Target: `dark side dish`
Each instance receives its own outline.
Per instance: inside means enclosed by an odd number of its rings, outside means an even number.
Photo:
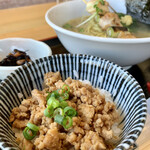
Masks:
[[[19,66],[25,64],[26,62],[30,62],[31,60],[29,56],[30,55],[25,54],[27,53],[16,49],[14,49],[12,53],[10,53],[5,57],[7,58],[5,58],[1,61],[0,62],[0,66]]]

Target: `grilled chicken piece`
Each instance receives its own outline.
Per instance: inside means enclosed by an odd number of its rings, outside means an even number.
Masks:
[[[120,19],[117,14],[109,12],[110,13],[106,13],[103,17],[100,18],[99,24],[102,29],[105,30],[109,27],[115,26],[120,27],[122,27],[122,25],[120,21]]]

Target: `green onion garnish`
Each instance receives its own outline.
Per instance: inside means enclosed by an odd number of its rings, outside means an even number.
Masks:
[[[52,118],[53,116],[54,108],[52,106],[48,106],[44,111],[44,115],[49,118]]]
[[[70,87],[66,84],[65,83],[62,87],[62,90],[68,93],[70,92]]]
[[[55,90],[57,91],[53,91],[51,94],[51,97],[55,97],[55,98],[59,97],[59,92],[58,91],[60,90]]]
[[[28,127],[27,127],[23,130],[23,133],[24,137],[28,140],[32,140],[36,135],[37,133],[38,132],[31,129]]]
[[[109,27],[106,31],[107,36],[109,37],[113,37],[114,35],[114,31],[112,27]]]
[[[96,3],[93,7],[96,9],[96,12],[98,15],[100,11],[102,14],[103,10],[98,7]]]
[[[56,91],[54,91],[51,93],[47,92],[49,93],[46,98],[48,102],[48,100],[52,97],[57,98],[59,97],[59,93],[57,89]]]
[[[64,116],[64,112],[62,108],[58,108],[54,111],[53,116],[56,116],[58,114],[62,116]]]
[[[47,99],[47,107],[44,111],[44,115],[47,117],[52,118],[54,118],[54,121],[61,125],[66,129],[70,128],[72,126],[73,122],[72,117],[76,116],[77,114],[77,113],[75,109],[67,105],[69,104],[64,100],[70,99],[69,98],[70,87],[66,84],[64,84],[61,89],[56,90],[51,93],[48,94]]]
[[[121,17],[124,17],[126,15],[122,13],[116,13],[121,20]]]
[[[73,27],[69,24],[65,24],[63,27],[67,29],[71,29]]]
[[[105,4],[104,0],[99,0],[102,5],[106,5]]]
[[[51,104],[54,99],[54,97],[56,101],[57,99],[61,101],[68,99],[69,99],[69,97],[70,87],[66,84],[64,84],[61,89],[56,90],[51,93],[47,92],[49,93],[47,97],[46,98],[48,102],[47,103],[49,106]]]
[[[76,116],[77,113],[75,109],[69,106],[68,106],[64,108],[64,114],[67,116],[73,117]]]
[[[51,96],[51,93],[47,92],[48,94],[46,98],[47,101]]]
[[[84,30],[85,29],[81,28],[80,27],[79,32],[84,32]]]
[[[63,97],[65,101],[66,100],[69,99],[69,95],[66,91],[66,93],[63,93]]]
[[[65,129],[66,129],[70,128],[73,124],[73,121],[71,117],[67,116],[63,119],[63,120],[62,124]]]
[[[59,107],[59,101],[54,98],[55,97],[50,97],[48,101],[47,100],[47,105],[49,106],[53,106],[51,107],[55,108]]]
[[[68,106],[68,103],[66,101],[62,101],[61,103],[60,101],[60,107],[64,109],[64,108]]]
[[[56,122],[61,125],[62,125],[62,124],[64,117],[61,115],[57,114],[56,116],[55,114],[54,121]]]
[[[39,129],[39,127],[31,123],[27,123],[27,128],[28,126],[31,130],[35,131],[38,131]]]
[[[58,99],[61,101],[63,101],[69,99],[69,95],[66,91],[65,93],[62,93]]]

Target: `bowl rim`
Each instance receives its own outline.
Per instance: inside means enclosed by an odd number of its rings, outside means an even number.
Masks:
[[[11,37],[13,38],[8,38],[0,39],[0,43],[4,41],[29,41],[40,44],[45,47],[46,51],[50,52],[49,53],[48,57],[49,56],[53,55],[52,54],[52,51],[50,47],[45,43],[41,41],[40,41],[30,38],[15,37]],[[19,67],[21,66],[0,66],[1,69],[5,70],[9,70],[10,68],[14,70],[18,68]]]
[[[82,1],[80,0],[73,0],[71,1],[66,1],[62,3],[60,3],[48,9],[45,15],[45,19],[48,24],[56,30],[63,33],[64,34],[74,37],[81,39],[92,41],[100,42],[109,43],[116,43],[121,44],[126,43],[131,44],[146,43],[150,43],[150,37],[140,38],[133,39],[131,38],[127,39],[126,37],[126,39],[118,38],[113,38],[99,37],[87,35],[82,34],[71,31],[70,31],[59,26],[52,22],[49,18],[50,17],[48,17],[51,12],[57,8],[61,6],[66,6],[66,5],[71,3],[71,6],[73,6],[73,3],[78,3]]]

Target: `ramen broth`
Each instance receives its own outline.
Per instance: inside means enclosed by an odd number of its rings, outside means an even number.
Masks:
[[[135,28],[134,26],[133,29],[132,33],[138,38],[150,37],[150,24],[145,24],[137,21],[136,26],[135,24]]]
[[[85,24],[78,28],[76,28],[76,26],[88,18],[90,16],[83,17],[77,18],[69,21],[63,26],[65,29],[76,32],[83,34],[89,35],[102,37],[106,37],[106,31],[104,31],[100,28],[98,24],[95,20],[94,18]],[[149,25],[136,21],[131,27],[130,31],[135,37],[139,38],[150,37],[150,25]]]
[[[65,29],[76,32],[83,34],[96,36],[105,37],[106,37],[106,32],[102,30],[94,19],[92,19],[87,23],[78,28],[76,28],[76,25],[80,24],[82,22],[88,18],[89,16],[84,17],[86,16],[78,18],[68,21],[63,27],[65,28]]]

